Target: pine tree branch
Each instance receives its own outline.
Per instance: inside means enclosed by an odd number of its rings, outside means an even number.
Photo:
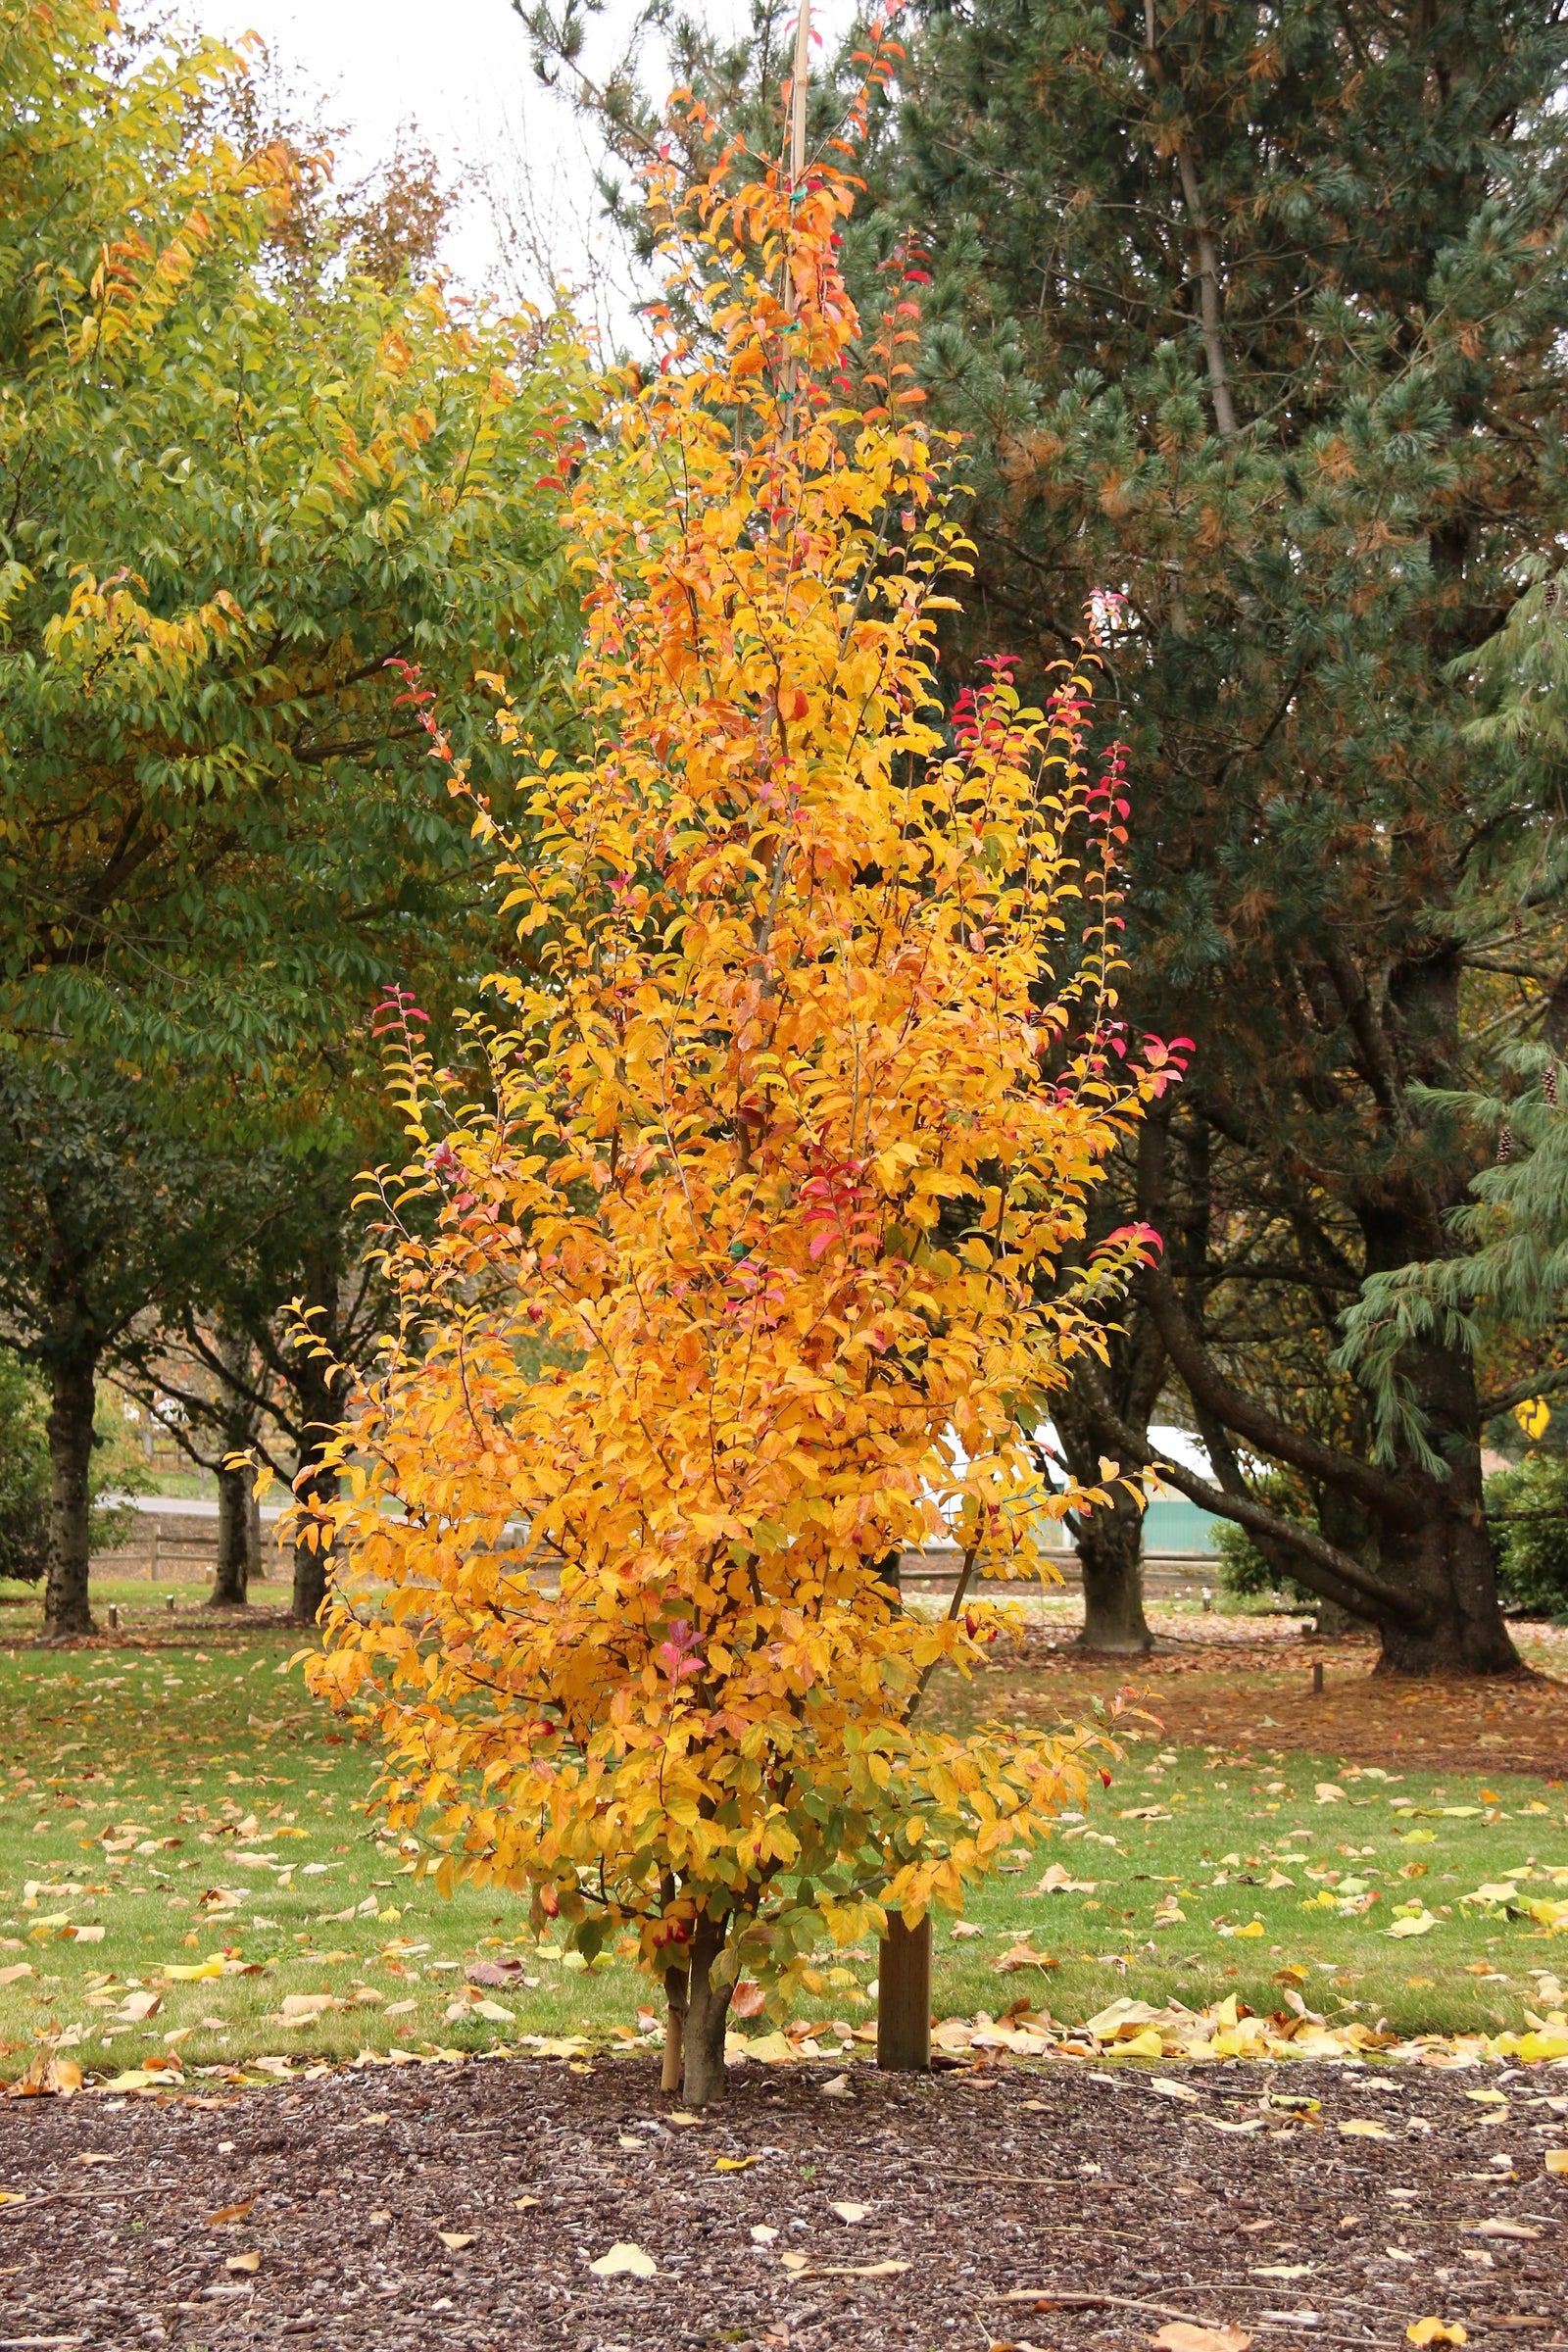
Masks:
[[[1375,1515],[1411,1529],[1419,1523],[1419,1507],[1401,1483],[1366,1463],[1300,1433],[1232,1387],[1213,1365],[1187,1317],[1169,1278],[1154,1270],[1141,1276],[1141,1285],[1161,1331],[1171,1362],[1194,1397],[1247,1444],[1354,1496]]]
[[[1364,1603],[1374,1602],[1377,1612],[1417,1628],[1430,1623],[1430,1614],[1421,1604],[1382,1580],[1320,1536],[1247,1496],[1234,1494],[1177,1463],[1159,1459],[1157,1472],[1162,1485],[1172,1486],[1212,1514],[1235,1522],[1256,1537],[1288,1548],[1298,1563],[1294,1571],[1310,1590],[1358,1615],[1368,1614]],[[1096,1369],[1079,1374],[1094,1399],[1095,1407],[1124,1455],[1122,1467],[1148,1468],[1157,1460],[1155,1454],[1116,1413]]]

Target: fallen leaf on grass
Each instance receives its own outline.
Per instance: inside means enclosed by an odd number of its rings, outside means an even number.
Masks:
[[[261,2259],[260,2251],[252,2250],[226,2258],[225,2271],[237,2274],[253,2275],[259,2270]]]
[[[0,1969],[0,1986],[6,1986],[32,1976],[34,1972],[32,1964],[27,1962],[13,1963]]]
[[[1446,2323],[1434,2317],[1426,2317],[1411,2323],[1406,2329],[1406,2340],[1418,2346],[1427,2346],[1439,2342],[1462,2345],[1468,2341],[1467,2331],[1460,2323]]]
[[[1055,1958],[1037,1951],[1025,1940],[1014,1944],[997,1959],[994,1965],[998,1973],[1010,1973],[1025,1969],[1037,1969],[1043,1972],[1055,1971],[1061,1963]]]
[[[1338,2128],[1341,2135],[1374,2138],[1389,2138],[1393,2135],[1388,2126],[1376,2120],[1351,2118],[1340,2121]]]
[[[1248,2352],[1254,2339],[1250,2333],[1234,2325],[1212,2329],[1198,2324],[1178,2321],[1169,2323],[1149,2340],[1162,2352]]]
[[[625,2276],[648,2278],[657,2275],[657,2263],[634,2242],[616,2242],[602,2256],[591,2262],[588,2267],[593,2275],[603,2278]]]
[[[438,2230],[437,2234],[445,2246],[452,2251],[461,2251],[472,2246],[477,2241],[476,2234],[442,2230]]]
[[[715,2171],[722,2173],[738,2173],[750,2168],[757,2160],[755,2156],[748,2156],[737,2158],[720,2156],[715,2161]],[[640,2145],[640,2142],[622,2140],[621,2145]]]

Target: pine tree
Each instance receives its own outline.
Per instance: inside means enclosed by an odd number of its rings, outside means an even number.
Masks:
[[[1191,10],[1053,0],[977,0],[961,13],[931,9],[913,51],[896,141],[878,165],[881,245],[919,225],[932,247],[922,368],[939,416],[970,434],[976,483],[974,625],[1042,666],[1068,642],[1085,592],[1109,580],[1128,600],[1112,665],[1140,787],[1131,915],[1135,1019],[1149,1002],[1198,1042],[1191,1084],[1145,1125],[1129,1205],[1166,1233],[1165,1261],[1143,1278],[1142,1302],[1209,1440],[1222,1486],[1172,1473],[1205,1503],[1287,1546],[1303,1582],[1375,1620],[1390,1667],[1503,1671],[1517,1663],[1497,1607],[1481,1490],[1480,1435],[1525,1378],[1457,1315],[1402,1327],[1380,1352],[1334,1356],[1347,1307],[1398,1269],[1463,1265],[1477,1234],[1451,1217],[1492,1148],[1450,1099],[1491,1085],[1500,926],[1527,867],[1545,903],[1525,912],[1544,955],[1560,903],[1552,862],[1527,856],[1543,804],[1517,734],[1477,741],[1467,657],[1498,628],[1521,575],[1568,521],[1568,485],[1558,460],[1567,164],[1556,103],[1568,35],[1557,14],[1503,0]],[[1312,1428],[1264,1360],[1276,1322],[1313,1342],[1334,1434]],[[1325,1497],[1315,1529],[1269,1510],[1249,1487],[1246,1456],[1290,1467]],[[1137,1459],[1146,1446],[1092,1364],[1083,1391],[1102,1449]]]

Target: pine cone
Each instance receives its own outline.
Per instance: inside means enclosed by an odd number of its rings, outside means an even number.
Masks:
[[[1553,1108],[1557,1107],[1558,1100],[1557,1066],[1554,1060],[1547,1067],[1544,1077],[1543,1090],[1546,1103]]]
[[[1513,1141],[1511,1124],[1505,1122],[1500,1131],[1498,1139],[1496,1157],[1498,1164],[1503,1164],[1511,1160]]]

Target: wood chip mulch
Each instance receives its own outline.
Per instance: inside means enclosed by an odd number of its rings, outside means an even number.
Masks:
[[[1003,1664],[1024,1664],[1038,1676],[1038,1696],[1070,1715],[1087,1693],[1128,1690],[1176,1744],[1244,1746],[1254,1752],[1301,1750],[1390,1769],[1533,1774],[1559,1781],[1568,1777],[1568,1659],[1554,1655],[1552,1671],[1491,1678],[1424,1678],[1418,1682],[1374,1673],[1376,1651],[1365,1642],[1274,1642],[1244,1648],[1232,1641],[1195,1641],[1142,1659],[1114,1659],[1083,1653],[1031,1630]],[[1313,1665],[1323,1667],[1324,1689],[1313,1690]]]
[[[1568,2346],[1568,2178],[1544,2171],[1544,2151],[1568,2140],[1564,2076],[1232,2065],[1183,2076],[1196,2100],[1160,2093],[1146,2070],[1024,2069],[907,2078],[854,2072],[849,2097],[826,2092],[832,2070],[737,2070],[723,2107],[683,2125],[640,2055],[594,2065],[514,2062],[343,2074],[201,2109],[182,2103],[17,2100],[0,2113],[0,2185],[28,2199],[0,2207],[0,2347],[321,2345],[372,2352],[440,2346],[501,2352],[663,2352],[667,2346],[1049,2347],[1057,2352],[1145,2345],[1173,2317],[1245,2328],[1260,2349],[1318,2343],[1404,2348],[1406,2325],[1425,2316],[1462,2325],[1472,2345]],[[596,2277],[588,2266],[618,2243],[638,2246],[658,2265],[655,2278]],[[1341,2133],[1343,2121],[1381,2123],[1388,2136]],[[1271,2103],[1319,2098],[1316,2120]],[[1471,2095],[1501,2084],[1507,2110]],[[243,2205],[242,2217],[213,2225],[215,2209]]]

